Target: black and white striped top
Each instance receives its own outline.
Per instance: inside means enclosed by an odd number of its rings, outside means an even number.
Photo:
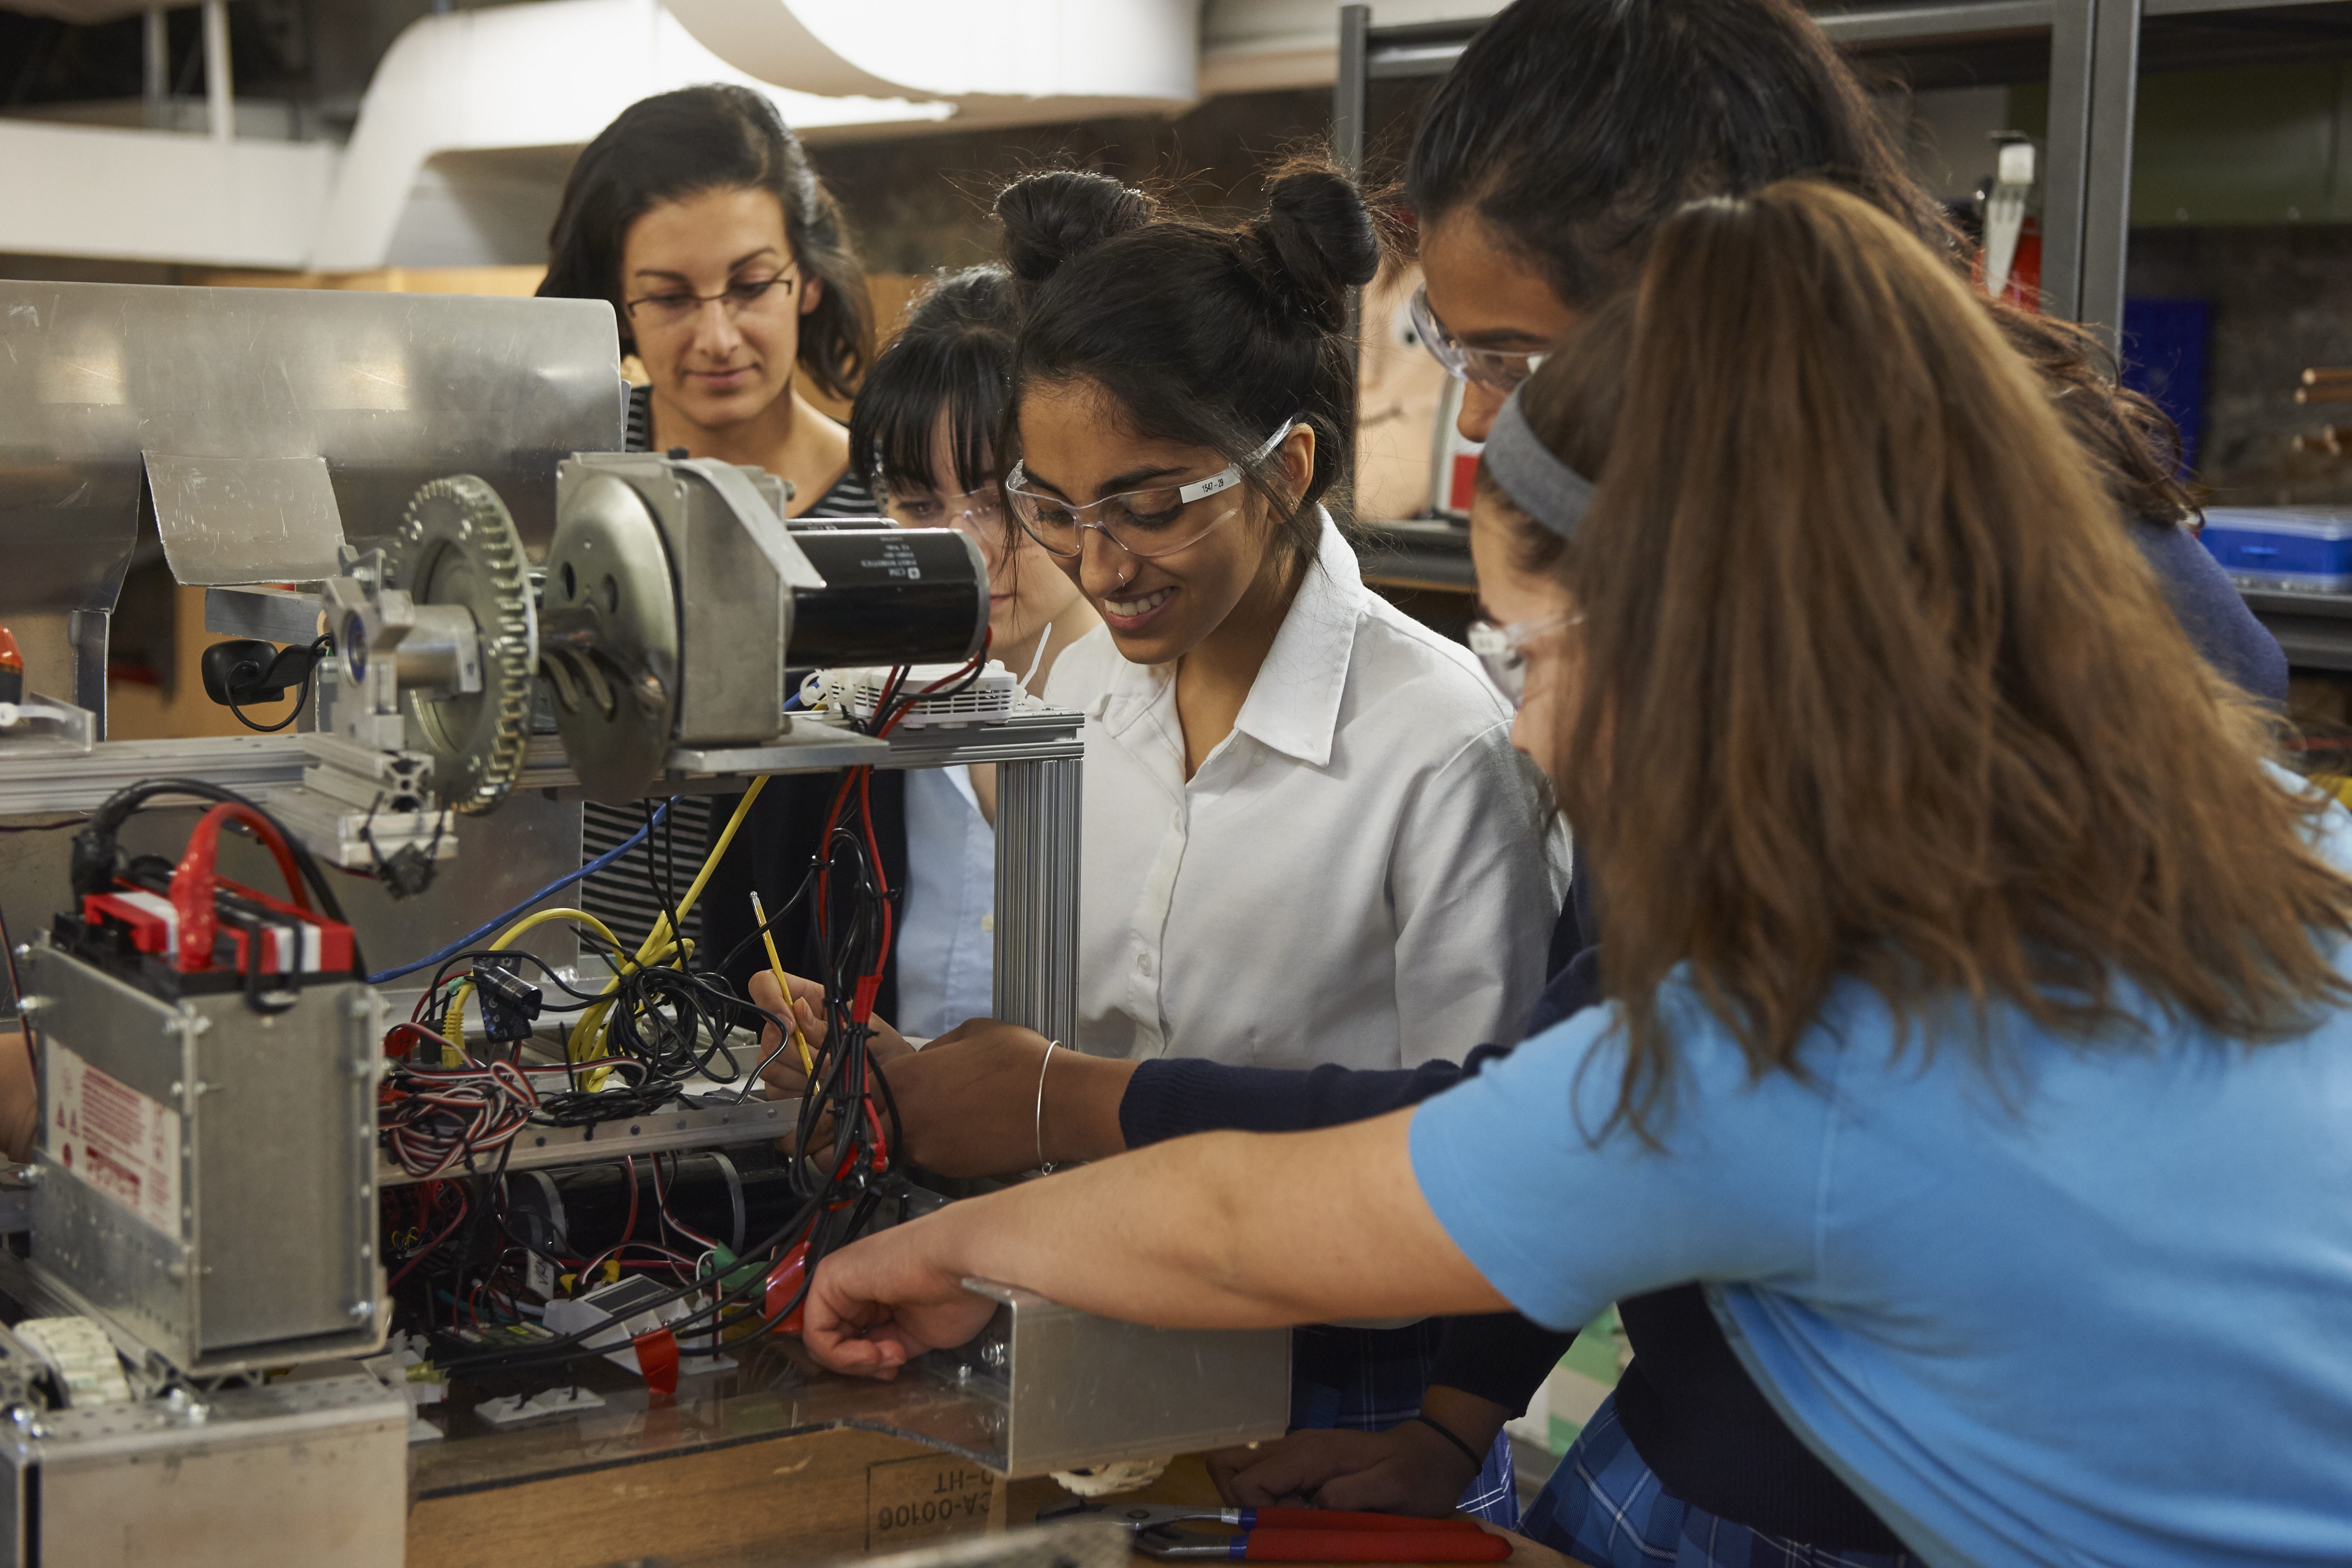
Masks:
[[[653,844],[637,845],[610,867],[582,882],[581,907],[604,921],[632,951],[649,934],[665,900],[654,881]],[[681,899],[704,860],[714,828],[709,797],[681,796],[658,837],[670,856],[666,881]],[[639,805],[608,806],[591,802],[583,806],[583,864],[611,850],[645,826],[645,813]],[[879,520],[879,510],[870,490],[846,469],[839,479],[796,518]],[[630,391],[625,428],[627,451],[652,450],[650,386],[638,385]],[[702,926],[698,910],[686,914],[686,936],[698,941]]]

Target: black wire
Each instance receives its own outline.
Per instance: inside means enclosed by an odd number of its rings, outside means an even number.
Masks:
[[[296,721],[308,703],[312,681],[318,664],[332,647],[332,636],[322,635],[308,646],[310,660],[301,679],[299,690],[293,706],[287,715],[276,723],[264,725],[246,717],[238,704],[232,700],[226,705],[234,717],[247,729],[265,733],[274,733],[283,731]],[[251,668],[250,665],[240,665],[244,668]]]
[[[865,836],[871,812],[863,791],[842,798],[856,815],[837,823],[798,889],[760,929],[765,931],[806,899],[820,872],[839,881],[843,918],[826,922],[819,952],[829,1025],[796,1120],[798,1154],[788,1167],[798,1206],[782,1226],[740,1255],[749,1270],[742,1284],[727,1286],[733,1266],[661,1290],[645,1306],[658,1307],[708,1290],[711,1298],[667,1325],[681,1339],[707,1322],[712,1338],[730,1322],[744,1326],[743,1307],[759,1302],[752,1337],[773,1331],[805,1303],[809,1279],[824,1255],[868,1227],[886,1193],[904,1186],[893,1169],[899,1119],[894,1098],[870,1059],[871,1024],[853,1018],[860,977],[877,972],[884,953],[885,901]],[[669,1105],[697,1079],[740,1079],[738,1101],[790,1042],[792,1023],[737,994],[721,973],[687,971],[678,962],[640,966],[598,951],[615,973],[603,1058],[611,1080],[598,1091],[573,1089],[541,1096],[536,1125],[581,1126],[654,1113]],[[444,1361],[445,1373],[526,1372],[603,1353],[583,1344],[610,1328],[603,1324],[529,1346],[490,1348]],[[496,1291],[516,1248],[561,1268],[561,1259],[513,1234],[502,1184],[483,1186],[478,1205],[505,1243],[486,1265],[475,1264],[481,1225],[469,1226],[466,1248],[456,1255],[459,1272],[480,1266],[482,1288]],[[766,1308],[767,1279],[784,1247],[807,1242],[807,1272],[800,1287],[772,1312]],[[732,1043],[735,1030],[748,1026],[755,1041],[762,1025],[775,1025],[781,1039],[745,1076]],[[453,968],[477,953],[446,960],[428,995],[437,995]],[[728,957],[730,965],[761,933],[757,930]],[[820,1130],[830,1126],[824,1149],[813,1147]],[[656,893],[671,901],[656,871]],[[501,1169],[513,1145],[502,1145]]]
[[[75,817],[55,822],[28,825],[0,825],[0,834],[17,834],[47,832],[82,826],[88,819],[84,817]]]

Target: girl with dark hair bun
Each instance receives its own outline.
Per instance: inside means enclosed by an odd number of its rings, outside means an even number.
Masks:
[[[910,1055],[877,1047],[906,1146],[929,1167],[961,1175],[1024,1170],[1094,1117],[1070,1092],[1179,1058],[1274,1080],[1270,1068],[1416,1069],[1515,1028],[1542,984],[1546,943],[1564,893],[1565,837],[1536,772],[1509,748],[1509,710],[1467,654],[1368,592],[1332,513],[1347,498],[1357,398],[1345,338],[1346,289],[1372,277],[1381,249],[1369,213],[1349,181],[1320,166],[1277,172],[1263,216],[1234,228],[1165,215],[1146,196],[1101,175],[1056,171],[1019,179],[999,195],[1007,267],[1024,302],[1001,454],[1013,460],[1003,488],[1030,562],[1055,568],[1097,608],[1104,625],[1063,654],[1045,699],[1087,714],[1076,1037],[1057,1042],[982,1020]],[[1417,1321],[1390,1330],[1319,1326],[1302,1331],[1294,1360],[1293,1420],[1301,1426],[1385,1427],[1419,1408],[1437,1327]],[[1447,1497],[1506,1523],[1517,1516],[1507,1449],[1488,1435],[1475,1476]]]
[[[651,380],[632,395],[628,436],[633,449],[673,450],[763,468],[793,484],[790,516],[874,516],[871,498],[851,471],[846,432],[808,401],[797,378],[835,397],[849,397],[872,353],[871,305],[838,208],[768,97],[744,86],[704,85],[661,94],[631,105],[583,151],[569,175],[550,238],[551,264],[540,295],[607,300],[616,310],[624,350],[638,358]]]
[[[1008,263],[1026,305],[1013,364],[1008,503],[1028,536],[1096,605],[1105,626],[1066,655],[1046,691],[1050,702],[1087,712],[1078,1048],[1106,1057],[1195,1056],[1260,1067],[1402,1067],[1458,1055],[1522,1014],[1541,983],[1544,933],[1559,906],[1556,831],[1535,779],[1508,751],[1504,711],[1465,653],[1369,594],[1329,509],[1345,505],[1355,431],[1355,384],[1344,338],[1347,289],[1371,278],[1381,254],[1370,216],[1351,184],[1328,168],[1297,164],[1273,174],[1263,216],[1230,229],[1160,213],[1149,199],[1100,174],[1055,171],[1015,180],[997,198]],[[1276,944],[1285,952],[1285,1005],[1277,1015],[1234,977]]]

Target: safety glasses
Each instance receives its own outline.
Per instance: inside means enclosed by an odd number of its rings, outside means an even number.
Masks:
[[[966,492],[900,491],[883,487],[883,510],[895,523],[905,528],[953,528],[967,533],[988,549],[1002,553],[1010,543],[1003,494],[998,485],[987,484]]]
[[[1526,647],[1531,643],[1581,624],[1585,617],[1580,614],[1565,613],[1503,626],[1482,619],[1472,622],[1465,638],[1492,682],[1516,710],[1523,704],[1527,675]]]
[[[1543,363],[1546,353],[1476,348],[1462,344],[1430,308],[1425,284],[1412,296],[1409,311],[1414,331],[1431,355],[1453,376],[1507,395],[1526,380]]]
[[[1123,492],[1081,505],[1028,485],[1024,466],[1016,461],[1003,487],[1006,501],[1025,532],[1050,553],[1066,560],[1079,557],[1085,531],[1092,529],[1129,554],[1143,560],[1172,554],[1197,542],[1239,510],[1231,507],[1207,517],[1184,515],[1195,503],[1234,489],[1243,482],[1242,464],[1232,464],[1210,477],[1186,484]],[[1267,458],[1297,426],[1296,418],[1288,421],[1244,461],[1254,464]]]

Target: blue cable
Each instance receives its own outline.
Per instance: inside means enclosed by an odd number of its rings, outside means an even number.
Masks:
[[[368,975],[366,983],[378,985],[440,963],[477,944],[539,902],[586,877],[609,867],[634,847],[646,841],[653,827],[665,820],[676,800],[674,796],[655,812],[647,825],[621,844],[575,870],[548,884],[519,904],[499,915],[464,937],[434,952],[407,965]]]

